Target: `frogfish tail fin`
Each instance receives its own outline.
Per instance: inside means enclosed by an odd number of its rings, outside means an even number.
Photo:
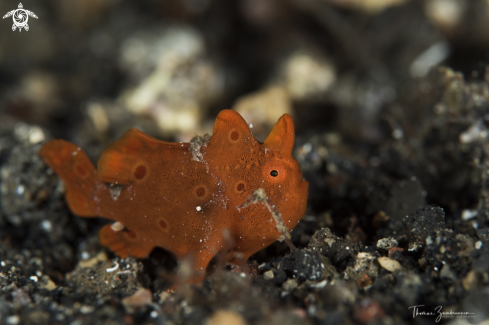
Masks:
[[[64,140],[51,140],[42,146],[39,153],[49,167],[55,171],[65,184],[66,190],[65,198],[70,209],[73,213],[79,216],[90,217],[100,216],[100,203],[107,196],[108,190],[106,185],[98,180],[96,173],[96,169],[86,154],[77,146]]]

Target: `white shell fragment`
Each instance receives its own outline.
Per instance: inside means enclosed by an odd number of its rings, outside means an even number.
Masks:
[[[111,229],[117,232],[123,230],[125,227],[122,223],[117,221],[118,222],[114,222],[111,226]]]
[[[402,267],[398,261],[390,259],[391,258],[385,257],[380,257],[376,260],[379,262],[380,266],[390,272],[394,272],[394,271],[402,269]]]

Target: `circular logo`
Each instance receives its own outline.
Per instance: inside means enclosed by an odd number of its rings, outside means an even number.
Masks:
[[[24,27],[27,24],[28,20],[28,16],[25,10],[21,9],[17,9],[14,14],[13,16],[13,20],[15,25],[20,28]]]

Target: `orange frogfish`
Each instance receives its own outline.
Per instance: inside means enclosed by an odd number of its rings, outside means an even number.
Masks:
[[[147,257],[155,246],[162,247],[175,255],[178,260],[189,259],[193,260],[195,275],[193,282],[198,282],[203,278],[206,267],[213,257],[225,247],[225,241],[233,240],[226,258],[231,262],[236,255],[245,261],[253,254],[274,242],[281,236],[269,211],[265,206],[257,204],[243,205],[256,189],[263,189],[270,200],[282,214],[283,222],[290,230],[295,227],[305,212],[308,193],[308,184],[303,178],[298,163],[291,155],[295,137],[293,121],[290,115],[284,114],[275,125],[263,144],[253,136],[247,123],[236,111],[224,110],[217,115],[212,136],[196,137],[189,143],[170,143],[155,139],[135,129],[131,129],[104,150],[95,168],[87,156],[78,146],[63,140],[51,140],[41,148],[40,154],[48,165],[56,172],[65,184],[67,205],[75,215],[86,217],[100,216],[116,222],[105,226],[99,232],[100,243],[122,257],[133,256],[139,258]]]

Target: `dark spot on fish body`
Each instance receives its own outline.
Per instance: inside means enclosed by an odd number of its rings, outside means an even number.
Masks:
[[[239,138],[239,133],[236,131],[232,131],[230,135],[230,139],[233,141],[237,141]]]
[[[198,197],[203,197],[206,193],[205,188],[203,187],[198,187],[195,192]]]
[[[135,178],[139,180],[141,180],[146,174],[146,167],[142,165],[139,165],[136,169],[134,173]]]

